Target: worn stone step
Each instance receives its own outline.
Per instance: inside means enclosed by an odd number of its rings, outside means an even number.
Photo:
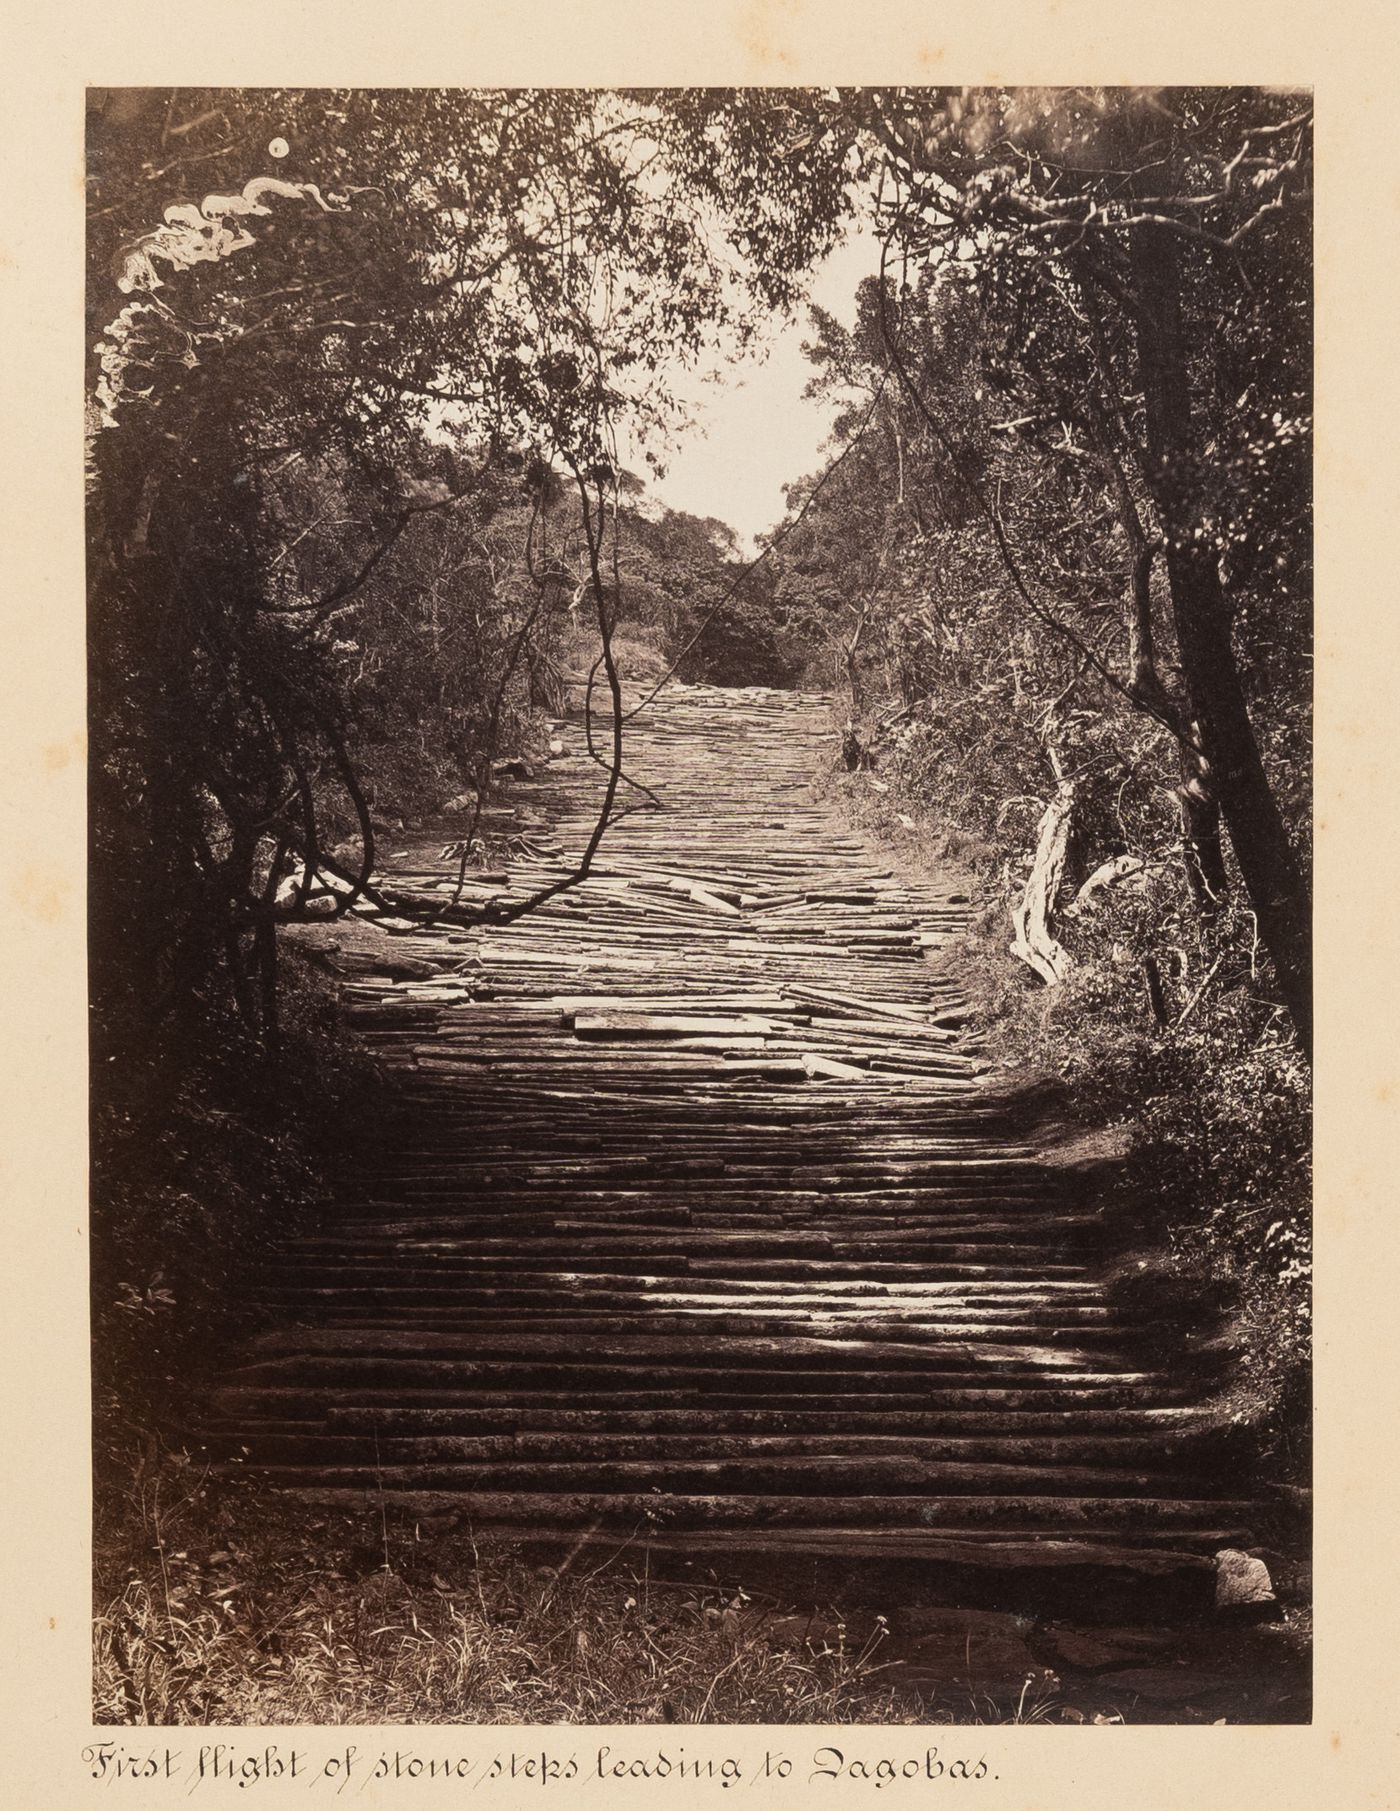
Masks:
[[[1000,1340],[1080,1342],[1102,1353],[1141,1334],[1116,1314],[1111,1321],[1091,1309],[1082,1316],[1050,1311],[1024,1313],[952,1309],[906,1310],[885,1316],[855,1309],[840,1311],[749,1306],[667,1309],[627,1314],[612,1312],[547,1313],[418,1302],[393,1303],[368,1297],[356,1306],[332,1294],[320,1299],[315,1315],[303,1320],[320,1332],[398,1333],[410,1324],[421,1332],[458,1332],[475,1338],[518,1336],[522,1339],[586,1334],[604,1352],[621,1340],[675,1336],[683,1342],[697,1337],[713,1344],[759,1338],[773,1342],[806,1339],[876,1345],[897,1341],[902,1348],[923,1345],[942,1349],[949,1339],[973,1339],[993,1332]]]
[[[670,1493],[660,1500],[652,1493],[588,1491],[524,1492],[411,1488],[389,1491],[388,1485],[348,1483],[295,1469],[269,1481],[305,1500],[377,1514],[383,1497],[393,1495],[399,1510],[432,1515],[456,1512],[475,1522],[582,1528],[604,1524],[675,1529],[719,1525],[741,1529],[762,1526],[898,1529],[930,1535],[979,1528],[1031,1537],[1035,1534],[1118,1537],[1142,1527],[1171,1534],[1179,1544],[1195,1540],[1203,1546],[1247,1524],[1255,1506],[1247,1500],[1019,1495],[833,1495],[750,1493],[726,1494]]]
[[[324,1426],[353,1433],[484,1435],[500,1429],[522,1437],[570,1432],[587,1435],[697,1439],[709,1436],[856,1437],[914,1441],[931,1436],[971,1437],[1033,1434],[1053,1440],[1137,1435],[1157,1450],[1170,1443],[1209,1436],[1196,1409],[1184,1407],[1105,1408],[1056,1405],[1038,1412],[1007,1407],[912,1410],[883,1405],[862,1409],[807,1408],[710,1410],[695,1406],[647,1409],[516,1405],[502,1407],[451,1408],[402,1405],[391,1407],[330,1407],[322,1417],[283,1424],[290,1430],[315,1431]],[[1009,1392],[976,1392],[1000,1399]]]
[[[279,1287],[265,1286],[258,1299],[311,1299],[327,1293],[375,1294],[371,1278],[413,1300],[431,1300],[441,1296],[475,1305],[534,1308],[564,1303],[605,1309],[638,1305],[741,1304],[815,1308],[848,1306],[898,1310],[936,1305],[1102,1308],[1102,1292],[1096,1285],[1078,1280],[1055,1281],[988,1278],[928,1279],[921,1283],[900,1282],[874,1283],[855,1278],[800,1284],[731,1279],[716,1283],[651,1275],[616,1277],[587,1273],[507,1282],[484,1282],[475,1277],[451,1278],[434,1289],[433,1278],[441,1279],[445,1269],[393,1267],[391,1286],[383,1283],[383,1264],[342,1272],[318,1268],[300,1280],[282,1276]]]
[[[258,1461],[267,1464],[307,1463],[379,1467],[510,1461],[572,1468],[601,1461],[633,1468],[662,1465],[674,1471],[678,1461],[751,1466],[761,1472],[768,1460],[810,1460],[812,1469],[842,1469],[871,1487],[900,1467],[987,1462],[992,1469],[1014,1465],[1038,1476],[1049,1468],[1093,1467],[1093,1481],[1122,1484],[1131,1472],[1136,1487],[1151,1473],[1159,1484],[1166,1449],[1159,1436],[1053,1433],[915,1434],[907,1431],[774,1434],[734,1429],[719,1432],[690,1428],[683,1432],[511,1431],[465,1435],[394,1432],[374,1425],[354,1431],[341,1422],[333,1432],[316,1423],[298,1423],[275,1431],[265,1425],[259,1429]],[[1186,1494],[1211,1495],[1210,1480],[1201,1474],[1172,1473],[1173,1480]],[[228,1451],[234,1440],[213,1438],[213,1449]]]
[[[829,1413],[979,1409],[990,1414],[1010,1409],[1049,1417],[1085,1407],[1180,1406],[1194,1394],[1187,1386],[1078,1377],[1058,1386],[1038,1375],[1020,1379],[1021,1388],[991,1387],[967,1382],[966,1377],[933,1381],[916,1375],[892,1378],[876,1373],[841,1379],[839,1389],[827,1373],[758,1374],[747,1379],[730,1374],[649,1369],[645,1384],[639,1384],[635,1366],[597,1368],[587,1375],[568,1367],[529,1370],[512,1365],[445,1367],[413,1379],[391,1374],[387,1381],[361,1376],[348,1381],[300,1374],[294,1366],[270,1367],[264,1375],[250,1378],[246,1370],[216,1389],[211,1402],[224,1416],[257,1415],[269,1404],[282,1416],[296,1406],[375,1407],[389,1403],[410,1408],[577,1407],[581,1397],[611,1410],[704,1410],[811,1411],[815,1399]]]
[[[536,1255],[524,1244],[513,1256],[480,1257],[467,1248],[433,1254],[433,1275],[475,1278],[483,1282],[512,1284],[537,1277],[550,1279],[572,1288],[586,1288],[594,1278],[601,1282],[629,1282],[635,1278],[737,1288],[760,1287],[901,1284],[941,1281],[1077,1281],[1089,1274],[1086,1265],[1030,1261],[987,1264],[891,1261],[885,1257],[857,1262],[727,1258],[721,1265],[685,1255],[617,1252],[606,1258],[575,1254],[566,1262]],[[393,1253],[385,1250],[378,1260],[381,1267],[393,1262]],[[269,1265],[270,1274],[277,1274],[278,1266]]]
[[[1161,1500],[1176,1488],[1211,1497],[1209,1482],[1194,1476],[1114,1467],[1107,1464],[1031,1463],[982,1459],[972,1462],[869,1455],[774,1456],[758,1453],[732,1460],[658,1458],[638,1461],[608,1457],[592,1460],[425,1459],[420,1463],[372,1457],[355,1462],[297,1454],[292,1462],[252,1455],[258,1473],[276,1483],[304,1476],[343,1486],[395,1490],[511,1491],[552,1494],[560,1492],[660,1492],[670,1499],[693,1493],[776,1495],[844,1492],[864,1497],[897,1498],[935,1494],[945,1498],[999,1492],[1058,1501],[1075,1492],[1112,1493],[1116,1498]]]

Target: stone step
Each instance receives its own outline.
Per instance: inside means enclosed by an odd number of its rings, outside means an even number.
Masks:
[[[1090,1273],[1084,1264],[1032,1261],[987,1264],[890,1261],[887,1257],[862,1261],[727,1258],[722,1264],[674,1253],[663,1257],[651,1251],[617,1252],[607,1259],[573,1253],[565,1262],[535,1254],[524,1242],[514,1255],[480,1257],[468,1247],[434,1251],[417,1246],[414,1258],[432,1257],[432,1271],[414,1270],[414,1276],[471,1278],[489,1284],[513,1284],[536,1277],[581,1290],[594,1281],[628,1283],[639,1277],[657,1285],[679,1282],[736,1289],[781,1288],[792,1283],[807,1286],[892,1286],[941,1281],[1055,1282],[1084,1280]],[[363,1260],[377,1265],[382,1276],[390,1265],[397,1276],[397,1259],[390,1248]],[[280,1275],[283,1267],[270,1261],[269,1275]]]
[[[1223,1537],[1238,1536],[1256,1511],[1249,1500],[1018,1495],[818,1495],[811,1493],[667,1493],[603,1491],[511,1491],[410,1486],[401,1476],[395,1489],[388,1480],[359,1483],[309,1469],[289,1468],[281,1475],[269,1468],[269,1483],[305,1501],[377,1514],[382,1500],[392,1498],[399,1511],[433,1516],[453,1512],[473,1522],[582,1528],[610,1525],[638,1528],[763,1527],[897,1530],[930,1536],[982,1528],[995,1540],[1014,1533],[1026,1540],[1111,1536],[1116,1542],[1141,1528],[1170,1537],[1178,1545],[1212,1551]]]
[[[972,1462],[877,1457],[869,1454],[776,1457],[757,1454],[734,1460],[624,1460],[605,1456],[591,1461],[457,1460],[445,1457],[413,1463],[370,1458],[355,1463],[297,1453],[281,1460],[255,1452],[248,1468],[274,1484],[312,1480],[342,1487],[396,1491],[512,1492],[553,1495],[561,1493],[651,1493],[672,1502],[683,1496],[721,1494],[751,1497],[848,1494],[863,1499],[898,1500],[936,1495],[945,1503],[990,1492],[1059,1504],[1074,1493],[1151,1503],[1154,1518],[1172,1490],[1195,1491],[1200,1502],[1214,1497],[1209,1481],[1185,1473],[1112,1468],[1103,1464]]]
[[[945,1529],[933,1534],[899,1527],[684,1527],[674,1534],[662,1524],[631,1540],[644,1551],[648,1568],[781,1595],[795,1602],[819,1603],[838,1597],[844,1605],[888,1613],[889,1607],[940,1604],[1072,1619],[1081,1624],[1198,1625],[1211,1612],[1216,1577],[1210,1551],[1240,1538],[1229,1527],[1193,1532],[1188,1542],[1174,1532],[1095,1535],[1086,1529],[1041,1529],[1030,1535],[971,1529]],[[618,1551],[619,1534],[612,1528],[563,1529],[539,1523],[472,1521],[473,1535],[506,1539],[546,1563],[583,1556],[592,1564],[604,1563]]]
[[[1160,1451],[1165,1443],[1211,1438],[1194,1409],[1179,1407],[1108,1408],[1052,1406],[1039,1412],[1005,1407],[903,1410],[885,1405],[864,1409],[803,1408],[706,1410],[697,1406],[647,1409],[516,1405],[505,1407],[331,1407],[323,1417],[284,1424],[311,1433],[323,1426],[352,1433],[488,1435],[502,1430],[521,1438],[569,1433],[605,1437],[700,1440],[710,1436],[886,1439],[913,1444],[926,1437],[976,1438],[1033,1434],[1043,1441],[1137,1436]],[[1054,1415],[1054,1433],[1048,1432],[1046,1415]],[[1000,1398],[1008,1392],[978,1393]]]
[[[813,1372],[868,1370],[874,1365],[893,1375],[909,1372],[966,1377],[971,1372],[1063,1373],[1096,1369],[1100,1363],[1070,1349],[1045,1346],[1034,1336],[1021,1340],[986,1337],[960,1339],[939,1333],[922,1340],[903,1326],[879,1338],[843,1333],[826,1336],[729,1334],[708,1329],[687,1334],[654,1334],[626,1331],[589,1342],[587,1354],[580,1356],[578,1339],[566,1332],[420,1328],[354,1329],[297,1325],[273,1329],[254,1337],[247,1346],[255,1367],[292,1358],[301,1366],[368,1365],[410,1367],[450,1365],[455,1362],[562,1362],[585,1369],[626,1362],[732,1371],[786,1369]],[[1114,1381],[1143,1383],[1154,1374],[1123,1369]]]
[[[607,1462],[621,1479],[651,1468],[668,1476],[692,1462],[769,1473],[850,1475],[868,1490],[910,1477],[919,1481],[930,1467],[970,1468],[969,1474],[1006,1483],[1002,1468],[1015,1467],[1029,1478],[1077,1471],[1076,1481],[1132,1490],[1163,1486],[1163,1462],[1172,1456],[1159,1437],[1096,1434],[916,1435],[905,1432],[864,1433],[846,1432],[773,1435],[749,1431],[648,1433],[557,1431],[521,1431],[475,1434],[414,1434],[349,1430],[323,1431],[313,1423],[285,1430],[258,1429],[258,1464],[306,1464],[384,1468],[446,1463],[508,1462],[571,1469]],[[1211,1495],[1213,1483],[1205,1474],[1172,1469],[1169,1479],[1189,1495]],[[212,1430],[208,1442],[214,1453],[230,1458],[240,1435],[220,1439]]]
[[[792,1309],[744,1304],[626,1314],[599,1310],[572,1314],[480,1307],[417,1298],[348,1300],[330,1292],[306,1302],[302,1323],[319,1331],[397,1332],[408,1328],[478,1335],[588,1335],[610,1349],[618,1339],[665,1337],[731,1341],[736,1338],[858,1340],[864,1343],[941,1344],[951,1338],[976,1338],[991,1332],[1003,1340],[1092,1342],[1095,1352],[1140,1336],[1140,1331],[1118,1314],[1109,1320],[1104,1311],[1018,1312],[907,1309],[888,1315],[852,1310]]]
[[[1186,1386],[1077,1379],[1058,1386],[1035,1374],[1014,1388],[979,1386],[961,1378],[934,1384],[921,1377],[889,1378],[877,1372],[841,1382],[865,1387],[834,1389],[830,1375],[793,1373],[737,1379],[731,1375],[649,1369],[646,1383],[639,1385],[635,1366],[602,1368],[586,1376],[573,1367],[529,1371],[514,1365],[445,1367],[433,1378],[341,1381],[299,1375],[294,1365],[251,1380],[243,1373],[218,1388],[211,1401],[225,1419],[261,1415],[269,1407],[282,1416],[293,1403],[321,1412],[343,1407],[465,1408],[576,1409],[581,1399],[600,1404],[602,1413],[743,1409],[768,1412],[929,1412],[972,1409],[996,1415],[1006,1408],[1046,1417],[1090,1406],[1102,1409],[1183,1406],[1193,1394]]]

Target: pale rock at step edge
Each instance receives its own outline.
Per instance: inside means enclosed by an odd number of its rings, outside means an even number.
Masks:
[[[1274,1605],[1277,1601],[1268,1569],[1263,1560],[1234,1549],[1223,1549],[1216,1553],[1215,1608],[1223,1612],[1258,1611],[1261,1607]]]
[[[308,885],[305,878],[306,872],[304,865],[280,881],[275,897],[275,905],[280,911],[290,912],[300,907],[301,915],[308,917],[331,917],[337,915],[339,907],[336,896],[353,892],[352,883],[334,874],[314,871]]]

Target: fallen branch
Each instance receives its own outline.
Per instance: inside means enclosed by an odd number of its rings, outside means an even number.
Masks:
[[[1064,916],[1076,916],[1087,907],[1091,909],[1097,903],[1096,896],[1105,888],[1144,871],[1147,864],[1140,857],[1124,854],[1107,860],[1095,870],[1079,889],[1070,905],[1065,908]]]
[[[1047,985],[1058,985],[1072,965],[1072,958],[1054,936],[1052,926],[1056,901],[1062,886],[1072,837],[1077,788],[1074,780],[1062,780],[1052,801],[1041,818],[1033,867],[1020,904],[1013,909],[1012,918],[1016,934],[1010,952],[1028,965]]]
[[[1195,1009],[1203,997],[1211,981],[1219,969],[1224,959],[1223,952],[1211,966],[1175,1022],[1174,1029],[1180,1029]]]

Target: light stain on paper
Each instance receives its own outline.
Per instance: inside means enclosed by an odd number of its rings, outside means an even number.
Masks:
[[[47,771],[56,773],[64,770],[74,762],[82,759],[86,750],[86,737],[81,731],[66,740],[46,745],[42,752],[43,763]]]
[[[27,914],[44,924],[57,924],[64,916],[73,887],[72,881],[64,876],[31,863],[23,870],[10,889],[12,900]]]
[[[792,66],[794,60],[792,52],[774,40],[790,35],[801,13],[801,0],[748,0],[740,12],[739,29],[744,49],[759,63]]]

